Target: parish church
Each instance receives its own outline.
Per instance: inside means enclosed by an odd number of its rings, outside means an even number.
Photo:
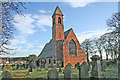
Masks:
[[[52,39],[46,44],[41,52],[37,58],[33,61],[34,65],[34,66],[38,66],[43,68],[54,67],[64,67],[69,63],[73,65],[71,66],[75,66],[75,64],[80,63],[80,64],[84,62],[84,61],[87,62],[87,58],[86,55],[81,48],[80,44],[72,28],[71,28],[68,30],[64,32],[63,15],[63,14],[59,7],[57,6],[52,16]]]

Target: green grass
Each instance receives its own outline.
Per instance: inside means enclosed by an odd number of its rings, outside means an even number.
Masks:
[[[37,78],[38,77],[47,78],[47,76],[48,70],[53,69],[51,68],[47,68],[49,69],[47,70],[45,69],[41,69],[41,71],[37,71],[37,69],[33,69],[33,72],[32,72],[28,74],[28,70],[14,70],[12,71],[14,79],[15,78]],[[102,78],[117,78],[117,67],[112,66],[108,66],[105,70],[105,72],[103,72],[99,73],[99,77]],[[72,71],[73,75],[72,78],[79,78],[79,70],[75,68],[73,68]],[[64,78],[64,76],[63,72],[64,68],[60,68],[62,69],[62,73],[61,71],[58,75],[59,78]],[[91,76],[91,71],[87,72],[89,73],[89,76]],[[59,68],[56,68],[58,72],[59,72]]]

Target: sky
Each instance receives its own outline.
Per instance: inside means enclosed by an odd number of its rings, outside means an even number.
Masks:
[[[13,23],[13,24],[16,29],[14,32],[14,37],[11,41],[11,43],[10,47],[16,48],[14,49],[16,50],[10,52],[12,53],[16,53],[13,55],[0,55],[3,57],[16,57],[21,56],[19,57],[28,56],[31,54],[34,54],[39,55],[45,44],[49,42],[49,41],[52,37],[52,15],[56,7],[59,6],[59,7],[64,15],[63,23],[64,25],[64,31],[65,31],[71,28],[75,31],[74,32],[80,43],[85,40],[85,39],[98,37],[103,34],[107,32],[107,27],[106,22],[112,15],[112,14],[117,12],[118,10],[118,3],[116,2],[96,2],[92,1],[94,2],[34,2],[26,3],[26,7],[27,9],[23,11],[24,16],[18,15],[14,15],[16,21],[20,23]]]

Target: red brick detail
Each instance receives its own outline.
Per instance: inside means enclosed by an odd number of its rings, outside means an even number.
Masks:
[[[55,15],[56,19],[56,40],[63,40],[64,38],[64,31],[63,20],[63,16],[59,15]],[[58,24],[58,20],[59,16],[61,19],[61,24]]]
[[[87,62],[87,57],[85,53],[83,51],[80,46],[80,44],[75,35],[72,29],[71,30],[63,44],[63,55],[64,63],[64,67],[69,63],[73,65],[71,66],[75,66],[76,63],[77,65],[78,61],[81,65],[84,61]],[[77,52],[77,56],[73,56],[69,55],[69,43],[73,38],[74,42],[75,40]]]

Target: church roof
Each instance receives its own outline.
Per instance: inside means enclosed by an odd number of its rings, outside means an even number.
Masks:
[[[72,28],[70,28],[70,29],[64,32],[64,38],[66,39],[69,33]]]
[[[50,43],[47,43],[44,47],[42,51],[38,57],[39,58],[37,59],[42,58],[52,57],[52,52],[53,54],[52,47],[52,39],[48,42]]]
[[[54,15],[58,14],[59,15],[63,15],[63,14],[59,7],[57,6],[53,14]]]
[[[46,44],[43,49],[39,56],[33,61],[37,61],[39,58],[43,58],[52,57],[53,52],[52,49],[52,38],[49,42],[49,43]],[[64,38],[66,39],[69,33],[72,28],[70,28],[70,29],[64,32]],[[56,42],[59,42],[57,43],[63,44],[64,40],[60,40]]]

